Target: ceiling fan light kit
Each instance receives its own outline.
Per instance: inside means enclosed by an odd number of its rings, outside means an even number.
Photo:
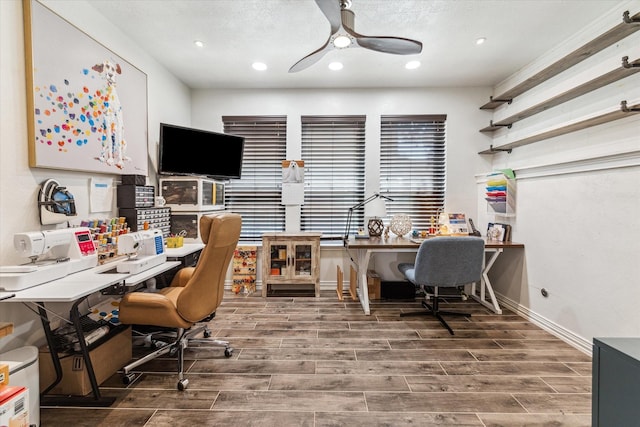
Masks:
[[[334,47],[339,48],[345,48],[349,46],[352,42],[351,38],[345,35],[338,35],[333,39],[333,43]]]
[[[422,42],[399,37],[385,36],[367,36],[359,34],[354,30],[355,14],[350,10],[351,0],[314,0],[331,25],[331,32],[328,39],[323,46],[299,60],[289,69],[289,73],[301,71],[316,63],[328,52],[335,49],[343,49],[360,47],[378,52],[402,55],[420,54],[422,50]]]

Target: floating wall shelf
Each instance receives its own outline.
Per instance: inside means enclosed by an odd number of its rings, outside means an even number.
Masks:
[[[495,148],[491,145],[489,149],[480,152],[477,154],[495,154],[496,152],[509,151],[514,148],[526,145],[547,139],[555,137],[605,123],[617,120],[628,116],[632,114],[636,114],[640,113],[640,103],[634,105],[628,106],[626,101],[622,101],[619,109],[611,111],[592,117],[572,123],[567,124],[557,127],[548,130]]]
[[[633,33],[640,30],[640,13],[630,16],[628,11],[623,13],[622,22],[581,47],[570,53],[560,60],[552,64],[526,80],[501,94],[495,97],[490,97],[490,101],[484,105],[479,109],[492,110],[505,103],[510,102],[516,97],[536,86],[568,69],[587,58]]]
[[[640,58],[630,63],[627,56],[622,58],[622,65],[618,68],[584,83],[556,96],[520,112],[514,115],[496,122],[491,121],[489,126],[479,131],[485,133],[490,133],[504,127],[511,128],[512,124],[580,96],[631,75],[640,71]]]

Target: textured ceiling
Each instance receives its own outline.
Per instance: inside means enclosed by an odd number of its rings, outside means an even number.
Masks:
[[[423,44],[422,54],[406,56],[387,54],[358,48],[330,52],[308,69],[292,74],[287,71],[298,60],[324,45],[330,34],[329,23],[313,0],[91,0],[91,5],[191,88],[259,88],[354,87],[493,86],[576,33],[608,12],[623,13],[615,9],[621,2],[611,0],[352,0],[351,10],[355,13],[355,29],[360,34],[374,36],[394,36],[420,40]],[[421,60],[422,66],[415,70],[404,70],[404,64],[411,59]],[[331,72],[326,66],[335,59],[344,63],[344,69]],[[269,68],[258,73],[250,67],[254,61],[265,62]],[[486,36],[487,42],[477,47],[475,39]],[[204,40],[205,48],[194,47],[194,40]]]

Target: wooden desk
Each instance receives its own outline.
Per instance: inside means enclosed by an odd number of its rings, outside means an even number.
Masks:
[[[357,273],[357,293],[363,309],[366,315],[370,315],[370,311],[367,278],[367,270],[371,257],[375,253],[381,253],[416,252],[420,245],[420,241],[402,237],[391,237],[386,239],[382,237],[374,237],[367,239],[359,239],[351,238],[345,242],[345,246]],[[485,252],[491,254],[488,258],[485,254],[481,283],[478,289],[477,284],[471,284],[470,297],[498,314],[502,314],[489,279],[488,273],[499,255],[507,248],[524,248],[524,244],[511,242],[505,242],[485,241]]]

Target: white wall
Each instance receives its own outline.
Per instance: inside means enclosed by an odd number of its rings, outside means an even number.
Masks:
[[[511,154],[501,153],[493,156],[493,168],[511,167],[516,171],[517,183],[516,218],[505,220],[513,225],[513,239],[526,244],[524,251],[505,254],[496,265],[493,284],[505,304],[589,353],[593,337],[614,336],[640,336],[640,312],[637,305],[640,295],[640,114],[635,114],[622,119],[513,149]],[[619,109],[620,101],[627,100],[630,105],[640,103],[640,72],[526,119],[496,133],[493,144],[498,146],[610,110]],[[632,61],[640,57],[640,32],[636,32],[515,99],[511,105],[504,104],[495,111],[494,122],[566,91],[620,66],[621,58],[626,55]],[[496,95],[537,72],[620,22],[624,9],[636,13],[640,8],[640,2],[636,0],[621,3],[598,21],[497,86]],[[478,210],[483,213],[484,176],[478,176]],[[484,211],[483,223],[493,218]],[[548,292],[548,297],[542,297],[542,287]],[[513,280],[521,276],[521,285]]]
[[[113,212],[97,214],[89,212],[89,181],[92,175],[87,173],[28,168],[25,65],[23,28],[22,2],[17,0],[2,0],[0,4],[0,105],[0,265],[13,264],[26,261],[18,258],[12,246],[14,232],[55,228],[55,226],[40,226],[36,200],[40,183],[49,178],[55,178],[74,195],[78,214],[71,224],[77,224],[81,219],[110,217],[117,215],[114,196]],[[155,183],[155,167],[160,121],[190,124],[190,90],[122,34],[119,30],[104,20],[88,3],[75,1],[44,2],[50,8],[112,50],[147,74],[148,96],[148,141],[150,156],[150,183]],[[42,328],[39,321],[33,313],[20,304],[2,303],[0,307],[0,321],[12,321],[16,329],[11,336],[0,339],[0,352],[42,339]],[[116,183],[118,176],[104,175],[113,178]]]
[[[193,92],[192,112],[192,124],[196,127],[218,131],[222,130],[222,115],[287,115],[288,152],[289,158],[299,158],[301,139],[301,115],[366,115],[365,157],[366,195],[378,191],[380,115],[388,114],[446,114],[447,155],[446,196],[445,204],[447,210],[465,212],[472,218],[477,218],[476,185],[474,175],[487,170],[491,161],[475,154],[488,143],[487,137],[477,131],[488,123],[490,114],[478,108],[488,97],[490,88],[466,88],[363,89],[249,90],[202,90]],[[321,287],[335,287],[336,275],[336,265],[344,266],[345,251],[340,248],[331,249],[326,247],[322,250],[321,271]],[[385,279],[399,278],[393,266],[397,264],[398,255],[377,257],[371,265]],[[299,208],[287,207],[287,230],[298,230]],[[401,255],[399,259],[406,260],[406,255]]]

